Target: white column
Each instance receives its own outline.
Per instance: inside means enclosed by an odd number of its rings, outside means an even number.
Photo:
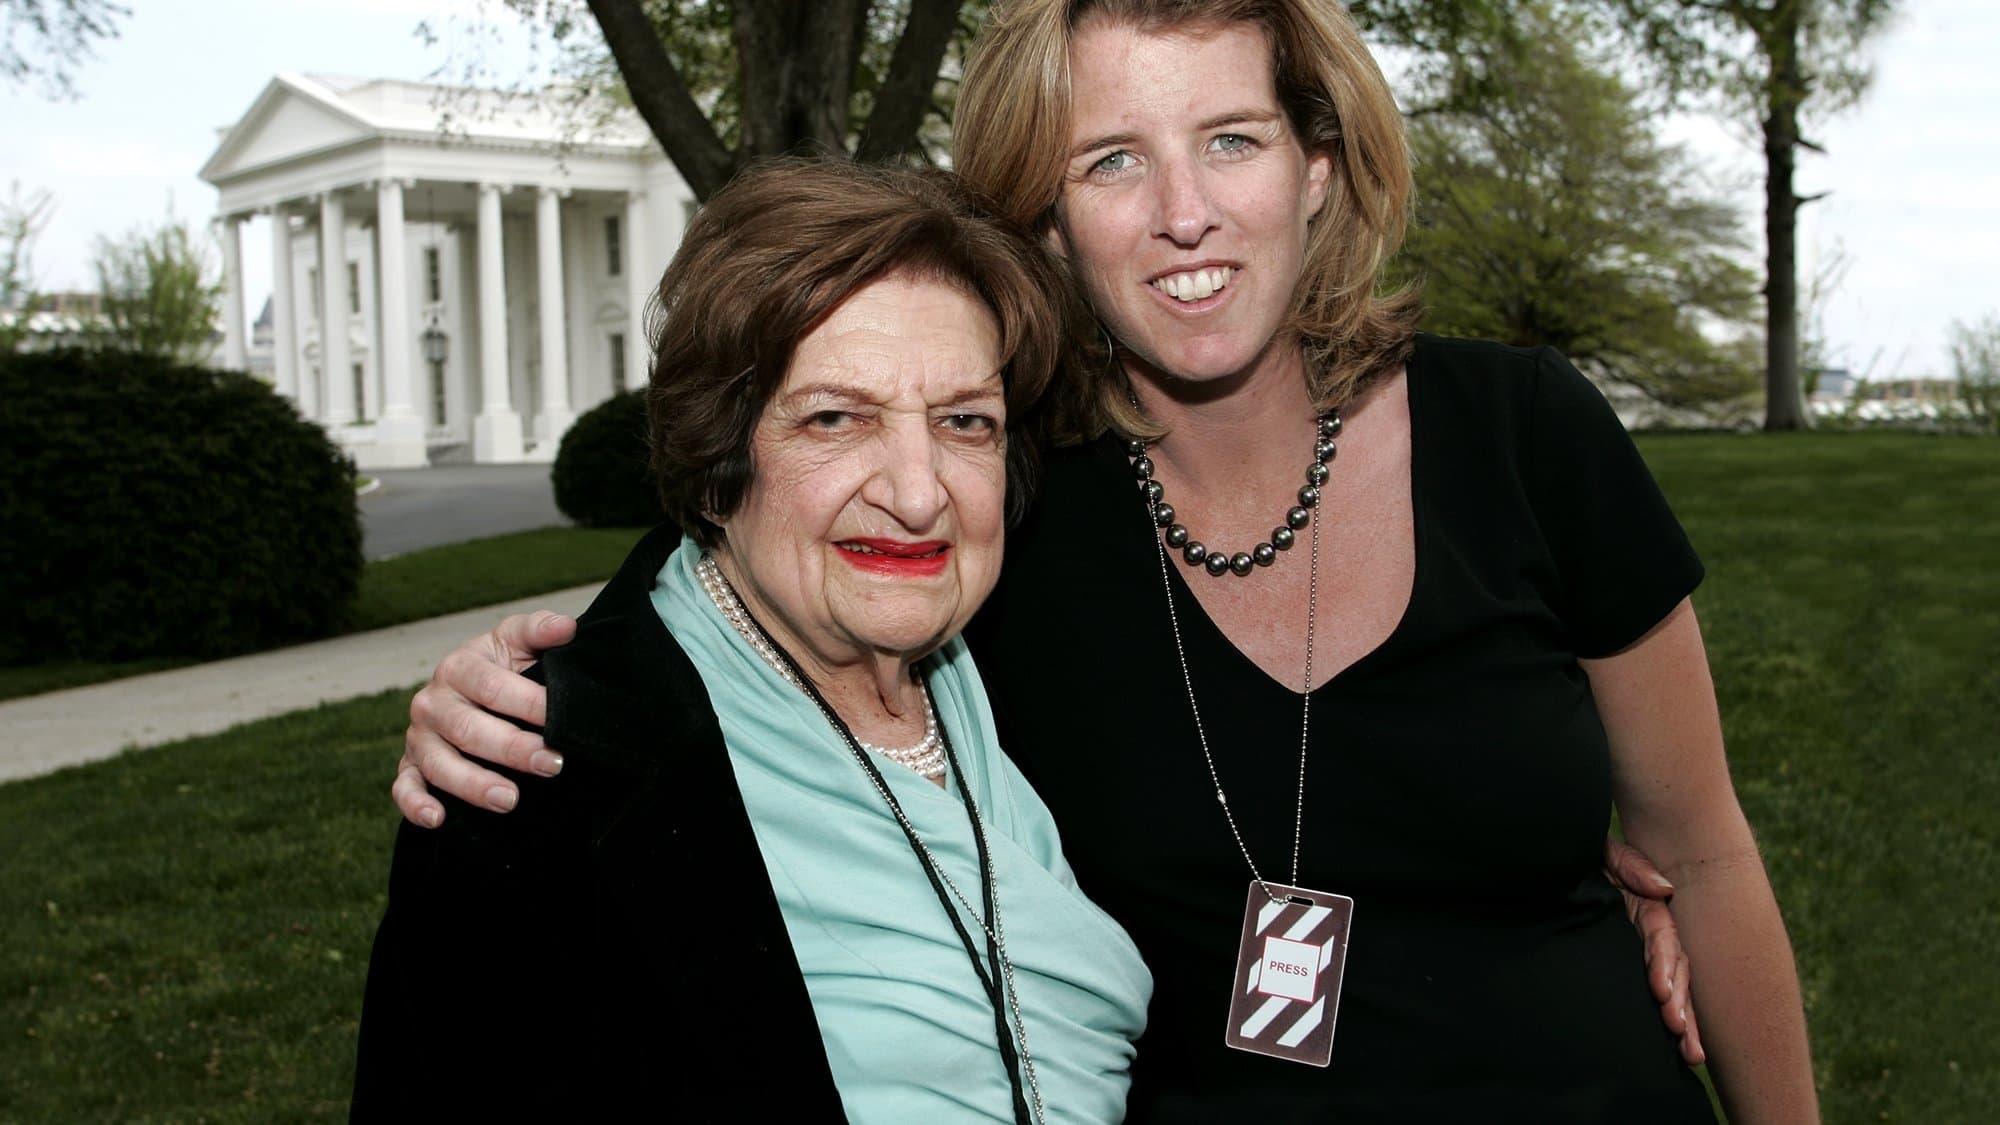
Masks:
[[[382,380],[382,410],[370,459],[371,467],[394,468],[421,467],[428,463],[423,424],[413,409],[410,361],[414,342],[410,326],[403,191],[410,184],[400,179],[384,179],[377,183],[377,284],[375,305],[380,332],[376,339],[378,369]]]
[[[219,221],[223,261],[222,291],[224,332],[222,366],[227,369],[247,370],[247,334],[245,328],[245,301],[239,215],[221,215]]]
[[[624,265],[627,282],[628,325],[626,335],[625,389],[643,387],[647,384],[650,358],[650,344],[645,335],[646,306],[657,280],[651,266],[653,256],[645,252],[644,227],[644,192],[627,194],[624,219]]]
[[[560,198],[568,192],[546,187],[539,189],[537,200],[537,255],[541,397],[540,409],[534,421],[537,459],[553,459],[559,441],[574,419],[570,401],[566,352],[566,323],[560,209]]]
[[[280,395],[291,398],[305,417],[313,416],[313,409],[299,396],[298,363],[294,314],[292,235],[289,212],[283,204],[269,207],[272,251],[273,372],[275,388]]]
[[[502,186],[482,182],[478,187],[477,224],[478,300],[482,402],[472,430],[475,462],[517,462],[523,460],[524,446],[521,420],[510,404],[507,316],[505,291],[500,198]]]
[[[356,408],[348,334],[350,297],[347,282],[344,202],[336,190],[321,194],[319,269],[321,296],[321,392],[325,406],[324,423],[331,428],[353,422]]]

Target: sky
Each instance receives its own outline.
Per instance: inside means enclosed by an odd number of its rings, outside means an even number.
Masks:
[[[10,184],[51,193],[57,209],[34,254],[41,289],[90,289],[92,240],[173,214],[203,222],[213,215],[216,193],[195,176],[225,128],[239,118],[277,71],[425,80],[449,61],[446,54],[487,0],[132,0],[118,39],[102,45],[76,75],[80,98],[52,102],[34,88],[0,91],[0,193]],[[2000,5],[1988,0],[1904,0],[1902,17],[1872,47],[1877,81],[1863,104],[1813,130],[1828,154],[1802,153],[1799,190],[1831,194],[1804,210],[1800,230],[1802,285],[1817,273],[1838,276],[1819,312],[1834,363],[1874,378],[1948,374],[1947,326],[2000,313],[2000,131],[2000,70],[1991,59],[2000,38]],[[1741,209],[1754,245],[1762,246],[1761,154],[1753,130],[1703,117],[1680,117],[1666,124],[1667,135],[1688,145]],[[264,222],[242,228],[248,315],[254,316],[269,291],[269,251]],[[505,34],[488,52],[498,70],[524,71],[532,58],[525,36]],[[446,32],[443,42],[426,44],[414,30],[426,18]]]

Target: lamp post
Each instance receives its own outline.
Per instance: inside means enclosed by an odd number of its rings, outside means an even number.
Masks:
[[[444,427],[447,422],[443,383],[444,366],[449,352],[449,338],[439,327],[434,312],[428,325],[420,335],[421,352],[425,362],[429,386],[431,426]]]
[[[449,338],[437,325],[434,319],[420,336],[422,353],[428,365],[441,366],[447,361],[449,350]]]

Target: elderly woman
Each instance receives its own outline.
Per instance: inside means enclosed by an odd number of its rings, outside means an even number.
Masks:
[[[969,632],[1013,755],[1057,816],[1082,883],[1132,934],[1159,982],[1132,1082],[1131,1115],[1148,1121],[1682,1121],[1711,1119],[1707,1096],[1656,1019],[1656,998],[1678,1031],[1686,965],[1650,996],[1639,945],[1598,865],[1610,814],[1677,884],[1672,910],[1687,948],[1716,1083],[1735,1121],[1810,1121],[1816,1112],[1796,977],[1780,917],[1732,786],[1692,595],[1703,569],[1624,431],[1598,393],[1558,354],[1419,335],[1417,295],[1377,286],[1403,232],[1411,178],[1398,109],[1353,25],[1333,0],[1020,0],[996,6],[960,88],[954,145],[958,171],[1061,252],[1101,328],[1056,392],[1063,423],[1036,509],[1011,538],[1003,585]],[[417,702],[399,799],[410,817],[438,815],[416,776],[486,803],[506,798],[510,783],[453,755],[436,732],[450,729],[475,755],[549,771],[564,743],[514,736],[469,706],[533,715],[537,691],[492,664],[566,635],[562,623],[515,621],[452,658]]]
[[[690,537],[655,532],[640,544],[583,618],[575,640],[538,667],[549,694],[546,735],[569,755],[561,782],[530,782],[511,817],[459,808],[439,832],[404,831],[370,971],[353,1105],[357,1119],[408,1118],[433,1103],[451,1116],[599,1120],[614,1107],[663,1118],[937,1120],[1110,1119],[1120,1115],[1151,981],[1127,935],[1078,891],[1046,808],[999,750],[980,678],[957,635],[999,576],[1009,476],[1025,469],[1030,448],[1007,429],[1049,381],[1064,327],[1058,278],[1033,246],[979,215],[945,176],[791,162],[745,174],[697,216],[664,280],[648,413],[663,497]],[[440,1063],[518,1053],[508,1074],[468,1096],[430,1081]]]

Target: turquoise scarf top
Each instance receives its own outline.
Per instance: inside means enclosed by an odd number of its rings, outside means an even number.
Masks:
[[[1013,1121],[1012,1102],[989,1001],[905,834],[840,736],[811,700],[768,667],[717,610],[694,573],[701,549],[686,539],[660,571],[651,599],[661,619],[699,671],[717,715],[732,766],[815,1013],[835,1082],[849,1117],[856,1122]],[[874,759],[884,779],[944,871],[975,904],[981,883],[976,847],[960,794],[971,791],[986,827],[1000,912],[1036,1072],[1050,1122],[1115,1122],[1123,1118],[1135,1040],[1143,1030],[1152,978],[1125,932],[1083,894],[1065,860],[1051,814],[1001,751],[980,676],[962,639],[955,638],[922,664],[936,714],[965,770],[943,788],[881,757]],[[953,906],[985,958],[980,921],[954,900]]]

